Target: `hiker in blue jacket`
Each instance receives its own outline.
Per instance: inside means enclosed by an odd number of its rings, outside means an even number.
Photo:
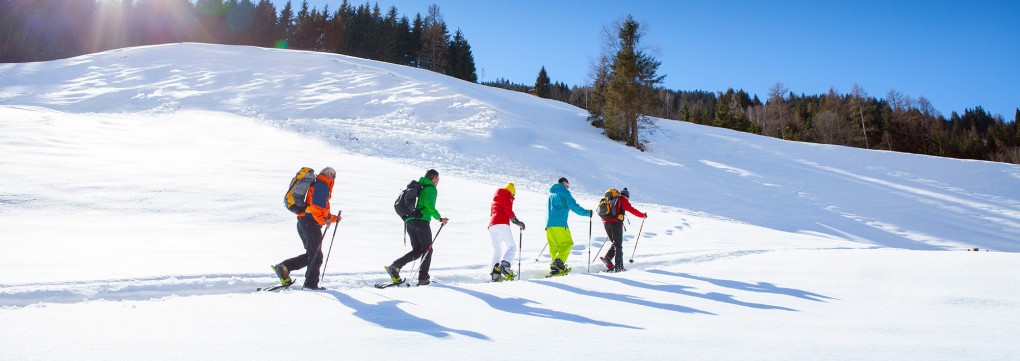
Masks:
[[[592,217],[592,211],[579,206],[569,191],[569,181],[562,177],[551,187],[548,202],[548,215],[546,231],[552,262],[550,266],[550,276],[558,276],[567,274],[570,270],[566,265],[573,243],[567,220],[570,210],[578,215]]]

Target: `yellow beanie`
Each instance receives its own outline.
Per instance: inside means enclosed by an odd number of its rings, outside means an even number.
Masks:
[[[511,194],[515,196],[516,193],[514,183],[512,182],[508,182],[504,189],[508,190]]]

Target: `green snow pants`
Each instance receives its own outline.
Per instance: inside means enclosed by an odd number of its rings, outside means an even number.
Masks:
[[[551,260],[552,261],[559,259],[565,264],[572,248],[573,242],[569,228],[565,227],[548,227],[546,230],[547,240],[549,245]]]

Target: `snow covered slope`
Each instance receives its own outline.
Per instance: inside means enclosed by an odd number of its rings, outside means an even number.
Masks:
[[[585,358],[590,356],[704,359],[1006,359],[1020,350],[1009,337],[1020,329],[1020,258],[1020,166],[789,142],[661,119],[645,153],[611,142],[585,122],[585,111],[566,104],[464,82],[421,70],[330,54],[199,44],[176,44],[118,50],[53,62],[0,65],[0,268],[0,349],[12,359],[270,359],[284,357],[377,359],[414,354],[427,359],[476,359],[480,356]],[[586,262],[605,241],[602,225],[571,215],[574,276],[546,280],[548,256],[543,255],[546,191],[560,175],[569,178],[576,198],[589,209],[607,187],[629,187],[635,207],[651,214],[643,226],[632,217],[624,245],[630,273],[587,276]],[[332,207],[344,210],[322,284],[331,290],[252,294],[253,288],[273,283],[268,266],[302,252],[291,215],[281,207],[283,189],[298,167],[338,169]],[[441,171],[438,208],[451,222],[437,239],[433,270],[436,287],[377,291],[369,285],[385,278],[381,268],[408,250],[390,204],[405,184],[431,167]],[[491,248],[486,229],[491,194],[508,180],[517,183],[516,213],[529,227],[521,233],[524,282],[485,284]],[[961,252],[971,246],[995,252]]]

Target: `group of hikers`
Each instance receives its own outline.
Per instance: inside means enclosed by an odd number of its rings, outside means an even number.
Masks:
[[[289,272],[306,268],[303,288],[319,290],[320,268],[323,261],[321,246],[325,234],[320,230],[342,220],[340,212],[334,215],[330,210],[330,200],[336,172],[332,167],[326,167],[316,175],[305,167],[290,185],[293,193],[295,181],[304,176],[309,177],[303,203],[297,201],[298,207],[288,207],[297,214],[297,230],[305,250],[304,253],[272,266],[282,285],[287,287],[294,282]],[[394,284],[404,283],[400,269],[414,260],[421,259],[417,285],[427,285],[431,282],[429,272],[432,255],[433,236],[430,223],[436,219],[444,227],[450,219],[441,216],[436,208],[437,190],[440,178],[438,170],[430,169],[415,183],[418,190],[413,212],[404,218],[404,228],[413,248],[384,268]],[[570,182],[561,176],[549,190],[547,223],[545,229],[551,259],[549,276],[560,276],[571,272],[566,262],[574,243],[567,222],[569,212],[591,218],[596,212],[580,206],[569,192]],[[524,231],[526,225],[516,217],[513,208],[516,191],[514,182],[509,182],[495,192],[492,202],[488,227],[493,247],[491,277],[493,281],[514,280],[518,275],[512,271],[511,262],[519,251],[512,234],[511,223]],[[637,210],[629,202],[629,191],[624,187],[621,191],[610,189],[600,203],[598,214],[602,217],[604,227],[611,245],[605,257],[601,257],[608,272],[624,272],[622,240],[625,211],[645,219],[647,214]],[[312,174],[303,174],[306,170]]]

